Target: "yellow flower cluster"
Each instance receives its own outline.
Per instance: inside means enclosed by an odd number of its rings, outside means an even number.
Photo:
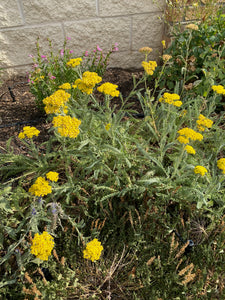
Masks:
[[[194,154],[195,156],[196,152],[195,149],[191,146],[190,145],[186,145],[184,149],[185,151],[186,149],[186,152],[190,154]]]
[[[70,59],[67,63],[68,66],[75,67],[79,65],[80,65],[81,61],[82,63],[82,58],[73,58],[75,59]]]
[[[180,101],[180,97],[179,95],[174,93],[172,94],[168,93],[164,93],[164,94],[159,100],[159,102],[163,102],[164,101],[166,103],[171,104],[177,107],[180,107],[182,105],[182,101]]]
[[[143,47],[139,49],[139,52],[146,54],[150,54],[153,50],[152,48],[148,47]]]
[[[105,128],[108,132],[111,127],[111,123],[109,123],[105,125]]]
[[[194,168],[194,173],[199,174],[202,176],[206,175],[204,174],[208,172],[206,168],[202,166],[199,165]]]
[[[118,97],[119,95],[119,91],[115,89],[119,88],[117,87],[119,86],[114,84],[107,82],[105,83],[104,83],[96,89],[98,90],[98,91],[103,93],[107,95],[109,95],[113,97]]]
[[[222,158],[218,160],[217,163],[217,167],[223,171],[222,173],[225,174],[225,158]]]
[[[225,95],[225,88],[221,85],[214,85],[212,86],[213,92],[214,90],[217,94],[221,94]]]
[[[51,171],[46,174],[46,178],[51,181],[57,182],[59,178],[58,176],[60,175],[56,172],[53,172]]]
[[[81,123],[82,122],[74,117],[67,116],[63,116],[59,115],[59,116],[54,117],[52,122],[54,127],[57,128],[58,131],[61,136],[66,137],[75,138],[78,136],[79,132],[79,126]]]
[[[206,128],[211,128],[213,124],[213,121],[207,118],[201,114],[200,114],[197,121],[196,120],[198,130],[201,131],[205,131]]]
[[[143,61],[142,64],[142,66],[147,74],[149,75],[153,75],[153,73],[155,69],[157,66],[157,65],[156,61],[148,61],[150,62]]]
[[[60,84],[59,88],[65,90],[63,89],[67,90],[72,88],[71,87],[70,83],[65,83],[61,85]]]
[[[102,81],[102,78],[95,72],[94,72],[87,71],[83,73],[82,78],[83,79],[78,79],[76,80],[74,86],[73,84],[73,88],[77,88],[81,90],[83,92],[89,95],[90,94],[93,92],[93,87],[94,89],[95,85]]]
[[[100,259],[101,253],[103,249],[103,247],[100,242],[96,239],[94,239],[86,245],[86,248],[87,249],[83,250],[83,256],[84,258],[92,261],[93,262]]]
[[[177,139],[180,143],[187,144],[189,143],[189,139],[193,140],[194,141],[199,140],[200,142],[203,138],[202,134],[199,133],[190,128],[186,127],[178,131],[179,137]]]
[[[67,114],[67,107],[65,104],[69,99],[71,95],[63,90],[61,89],[55,92],[50,96],[45,98],[43,101],[43,102],[45,105],[45,111],[47,114],[60,113],[61,108],[65,114],[66,112]]]
[[[39,130],[34,127],[26,126],[24,128],[23,126],[23,131],[19,133],[18,137],[21,139],[25,139],[26,137],[28,138],[32,138],[34,136],[38,136],[40,132]]]
[[[52,191],[52,187],[50,186],[48,181],[46,181],[44,177],[38,177],[33,185],[29,188],[29,192],[34,195],[40,197],[42,197],[46,195],[51,193]]]
[[[185,26],[186,29],[197,30],[199,29],[198,25],[194,24],[189,24]]]
[[[36,233],[32,241],[31,250],[30,252],[40,259],[44,261],[47,261],[49,256],[51,255],[51,252],[54,247],[54,242],[53,238],[48,232],[44,231],[43,233],[39,235],[40,234]]]

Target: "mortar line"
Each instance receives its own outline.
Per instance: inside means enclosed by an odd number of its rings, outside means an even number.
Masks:
[[[64,29],[64,24],[62,21],[61,26],[62,31],[64,42],[66,38],[65,27]]]
[[[98,17],[99,15],[99,0],[96,0],[96,13]]]
[[[132,50],[132,44],[133,40],[132,42],[133,36],[132,32],[133,34],[133,16],[131,16],[130,23],[130,44],[129,47],[131,52]]]

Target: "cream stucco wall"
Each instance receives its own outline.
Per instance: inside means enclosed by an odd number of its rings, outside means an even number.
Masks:
[[[0,63],[4,70],[4,74],[24,73],[30,68],[32,61],[28,54],[36,55],[35,44],[38,36],[40,43],[41,51],[45,54],[48,50],[48,38],[51,39],[53,47],[58,51],[67,37],[71,38],[68,44],[69,48],[74,51],[75,55],[79,55],[86,50],[90,50],[95,48],[97,44],[104,50],[108,50],[114,43],[118,43],[119,51],[113,54],[110,63],[111,67],[134,68],[139,68],[143,57],[137,50],[141,47],[148,46],[153,48],[152,59],[157,59],[161,50],[161,42],[163,35],[164,26],[163,21],[159,18],[163,10],[164,0],[56,0],[0,0]]]

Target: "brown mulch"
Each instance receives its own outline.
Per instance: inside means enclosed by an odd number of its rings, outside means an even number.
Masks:
[[[16,76],[2,83],[0,87],[0,151],[3,152],[6,147],[7,142],[11,137],[11,146],[13,147],[14,153],[20,153],[23,151],[23,147],[18,138],[18,133],[22,130],[23,126],[35,126],[41,132],[37,139],[37,143],[40,143],[48,139],[48,130],[51,125],[47,123],[44,115],[38,109],[35,103],[35,99],[29,90],[29,86],[27,83],[27,77],[23,76]],[[107,70],[104,76],[103,80],[108,81],[117,85],[124,98],[128,96],[133,87],[133,80],[132,75],[134,75],[137,80],[142,76],[142,71],[138,70],[128,70],[117,68],[113,68]],[[115,102],[119,102],[119,99],[114,99]],[[131,98],[131,102],[136,100]]]

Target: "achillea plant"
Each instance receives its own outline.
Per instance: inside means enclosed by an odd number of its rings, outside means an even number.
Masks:
[[[54,242],[53,238],[48,232],[44,231],[43,233],[39,235],[37,232],[32,240],[31,251],[29,251],[41,260],[46,261],[47,261],[51,253],[54,246]]]
[[[103,247],[100,242],[96,239],[93,239],[91,242],[87,243],[86,247],[83,251],[83,256],[84,258],[92,261],[93,262],[100,259],[101,253],[103,251]]]

